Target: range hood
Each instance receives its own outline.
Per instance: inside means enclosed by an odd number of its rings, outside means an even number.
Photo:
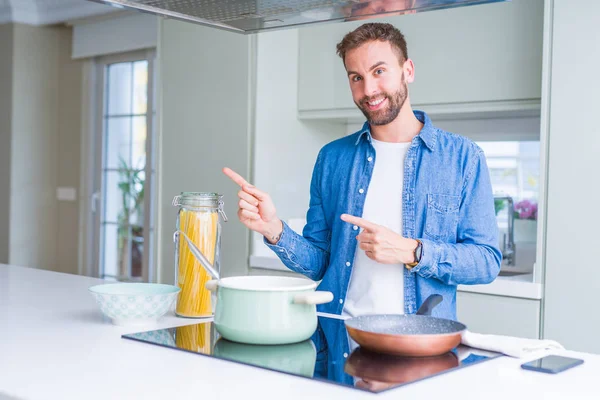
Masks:
[[[168,18],[176,19],[244,34],[254,33],[318,23],[351,21],[397,15],[410,14],[418,12],[504,1],[510,0],[90,0],[121,8],[134,9]]]

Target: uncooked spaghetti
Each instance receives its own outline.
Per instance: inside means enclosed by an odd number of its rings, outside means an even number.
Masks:
[[[211,278],[202,265],[191,252],[184,238],[181,234],[179,238],[178,275],[177,284],[181,289],[178,299],[176,309],[177,314],[188,317],[203,317],[212,315],[211,294],[205,287],[205,283]],[[200,211],[181,209],[179,217],[179,229],[186,234],[204,255],[210,263],[214,265],[216,241],[217,243],[218,216],[217,212]]]

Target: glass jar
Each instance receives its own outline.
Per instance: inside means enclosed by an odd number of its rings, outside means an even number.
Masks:
[[[212,270],[220,275],[220,257],[221,227],[219,214],[226,223],[227,219],[223,209],[222,195],[215,193],[193,192],[183,192],[173,199],[173,205],[179,207],[176,224],[176,231],[174,235],[175,249],[175,283],[181,290],[178,297],[175,311],[178,316],[193,318],[210,317],[214,312],[214,299],[209,290],[205,288],[205,282],[215,278],[208,272]]]

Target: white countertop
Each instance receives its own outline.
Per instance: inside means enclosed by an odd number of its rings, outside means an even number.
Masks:
[[[0,398],[33,399],[212,399],[246,399],[250,393],[258,395],[262,399],[296,399],[312,397],[321,399],[432,398],[488,399],[493,398],[513,399],[598,398],[597,378],[600,374],[600,356],[566,351],[558,353],[585,359],[583,365],[556,375],[550,375],[522,370],[519,366],[524,360],[503,357],[377,394],[370,393],[230,362],[123,339],[121,334],[197,323],[197,320],[183,319],[170,315],[163,318],[158,326],[147,329],[116,327],[103,317],[88,291],[88,287],[103,282],[97,279],[0,264]]]

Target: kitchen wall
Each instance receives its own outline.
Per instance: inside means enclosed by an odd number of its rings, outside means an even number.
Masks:
[[[244,176],[249,176],[250,168],[252,113],[252,86],[253,66],[251,37],[174,20],[161,20],[159,32],[158,62],[160,81],[158,90],[160,135],[157,143],[158,155],[158,220],[157,233],[159,282],[174,283],[174,248],[172,237],[175,226],[177,209],[171,205],[174,196],[183,191],[204,191],[217,192],[224,195],[225,208],[229,221],[223,224],[222,249],[222,276],[247,274],[247,259],[249,244],[249,232],[237,219],[237,192],[239,188],[220,171],[227,166]]]
[[[121,11],[112,12],[108,15],[73,21],[72,58],[87,58],[127,52],[156,47],[157,43],[158,17],[154,15],[135,11]],[[107,6],[110,10],[116,10],[112,7]]]
[[[11,125],[12,104],[13,42],[13,24],[0,24],[0,54],[3,54],[0,58],[0,189],[0,231],[0,263],[8,263],[9,259],[10,227],[10,201],[11,191],[9,190],[10,186],[12,126]]]
[[[58,154],[58,67],[57,58],[59,43],[56,31],[42,29],[26,25],[16,24],[14,34],[14,65],[12,125],[13,131],[11,173],[11,211],[10,218],[11,234],[9,263],[26,266],[36,266],[46,269],[56,269],[57,248],[58,204],[56,197]]]
[[[79,146],[81,111],[79,107],[80,99],[81,70],[79,64],[70,60],[71,30],[65,27],[37,27],[15,23],[13,27],[12,42],[12,74],[1,74],[4,86],[10,81],[12,87],[10,123],[11,128],[10,155],[10,166],[6,170],[10,175],[10,186],[9,223],[1,225],[10,231],[8,262],[12,264],[49,269],[62,272],[77,273],[77,242],[78,222],[77,218],[78,206],[76,202],[62,203],[57,200],[57,186],[77,187],[79,180]],[[6,205],[0,203],[6,211]]]
[[[600,151],[600,129],[597,119],[599,100],[600,76],[597,71],[600,55],[597,51],[590,51],[600,43],[600,30],[597,25],[600,12],[600,2],[591,0],[578,1],[576,8],[571,0],[555,0],[546,2],[554,7],[551,21],[553,25],[548,98],[549,104],[548,123],[549,135],[546,251],[545,294],[543,318],[544,337],[557,340],[569,349],[600,353],[600,342],[597,335],[600,330],[600,320],[597,316],[597,294],[600,290],[600,269],[598,263],[600,252],[598,229],[600,222],[597,211],[600,188],[598,184],[598,155]]]
[[[78,243],[79,227],[80,187],[81,144],[83,113],[81,97],[83,81],[83,61],[71,59],[71,52],[73,31],[69,27],[58,28],[59,51],[58,56],[58,83],[59,88],[58,97],[58,156],[57,181],[58,187],[74,188],[77,194],[76,201],[58,201],[57,254],[55,270],[74,274],[78,273]]]
[[[309,202],[310,179],[318,152],[323,145],[344,135],[344,125],[320,121],[302,121],[297,118],[298,90],[298,29],[288,29],[276,32],[265,32],[258,35],[257,55],[256,108],[255,138],[253,160],[253,184],[270,194],[277,209],[278,216],[285,220],[292,218],[305,217]],[[261,254],[273,256],[273,252],[265,246],[261,235],[253,233],[252,253],[256,255]]]

